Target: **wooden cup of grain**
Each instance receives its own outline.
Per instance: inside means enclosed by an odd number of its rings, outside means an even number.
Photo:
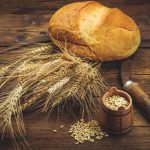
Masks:
[[[101,112],[100,119],[101,124],[106,131],[110,134],[123,134],[128,132],[131,131],[131,130],[133,126],[133,113],[132,100],[130,96],[130,95],[123,91],[119,90],[115,87],[111,87],[109,91],[105,93],[101,100],[102,106]]]

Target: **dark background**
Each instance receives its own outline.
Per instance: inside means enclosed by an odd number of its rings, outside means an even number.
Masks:
[[[139,111],[139,108],[134,108],[135,119],[134,123],[134,127],[132,131],[128,134],[120,137],[116,136],[112,136],[93,143],[89,143],[87,142],[83,144],[77,145],[74,144],[74,141],[67,132],[71,124],[77,121],[80,117],[78,114],[75,118],[69,113],[65,113],[59,117],[54,113],[50,117],[47,124],[45,122],[45,115],[39,115],[32,118],[25,117],[25,122],[27,134],[26,136],[29,143],[34,150],[74,150],[72,149],[81,150],[150,150],[150,124],[144,117],[145,115]],[[0,0],[0,52],[4,51],[5,53],[0,54],[0,68],[7,64],[8,60],[13,62],[19,58],[24,51],[18,50],[13,51],[15,52],[6,52],[7,48],[12,46],[26,43],[30,41],[34,41],[38,37],[43,36],[47,36],[47,31],[48,23],[50,19],[52,14],[58,9],[66,4],[76,1],[70,0]],[[135,81],[139,82],[148,94],[150,94],[150,0],[101,0],[100,2],[105,5],[111,7],[118,7],[132,18],[133,18],[138,25],[141,31],[142,37],[142,41],[137,56],[134,60],[131,71],[131,78]],[[114,62],[112,63],[108,62],[103,64],[103,69],[106,81],[107,81],[109,86],[116,86],[121,88],[121,84],[119,76],[119,68],[120,62]],[[9,135],[6,132],[5,138],[0,141],[0,150],[12,150],[14,149]],[[65,125],[65,128],[54,134],[51,130],[56,129],[62,124]],[[26,112],[25,115],[27,117],[30,112]]]

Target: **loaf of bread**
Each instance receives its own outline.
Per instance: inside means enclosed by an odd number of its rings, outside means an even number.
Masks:
[[[135,22],[127,15],[117,8],[109,8],[97,2],[93,1],[88,1],[84,2],[78,2],[66,5],[57,11],[52,17],[49,23],[49,34],[54,43],[61,48],[65,48],[79,56],[88,58],[92,60],[102,61],[106,61],[119,60],[124,59],[132,55],[137,49],[140,43],[141,38],[139,29]]]

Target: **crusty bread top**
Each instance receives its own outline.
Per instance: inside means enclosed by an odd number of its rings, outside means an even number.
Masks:
[[[117,8],[109,8],[97,2],[93,1],[89,1],[85,2],[80,2],[69,4],[63,7],[56,12],[52,17],[49,24],[49,30],[50,36],[59,42],[62,47],[66,46],[63,41],[67,41],[68,45],[68,50],[72,51],[81,56],[90,58],[90,59],[106,61],[123,59],[128,57],[134,53],[139,45],[140,41],[140,33],[138,28],[135,22],[121,11]]]

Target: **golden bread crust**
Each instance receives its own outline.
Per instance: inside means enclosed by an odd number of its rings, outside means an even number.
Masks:
[[[56,12],[52,17],[49,23],[49,33],[52,40],[58,41],[59,45],[58,46],[62,48],[66,48],[71,51],[80,56],[88,58],[94,60],[106,61],[119,60],[124,59],[130,56],[135,52],[138,47],[140,43],[140,32],[137,25],[132,19],[117,8],[109,8],[97,2],[93,1],[89,1],[85,2],[79,2],[70,4],[63,7]]]

